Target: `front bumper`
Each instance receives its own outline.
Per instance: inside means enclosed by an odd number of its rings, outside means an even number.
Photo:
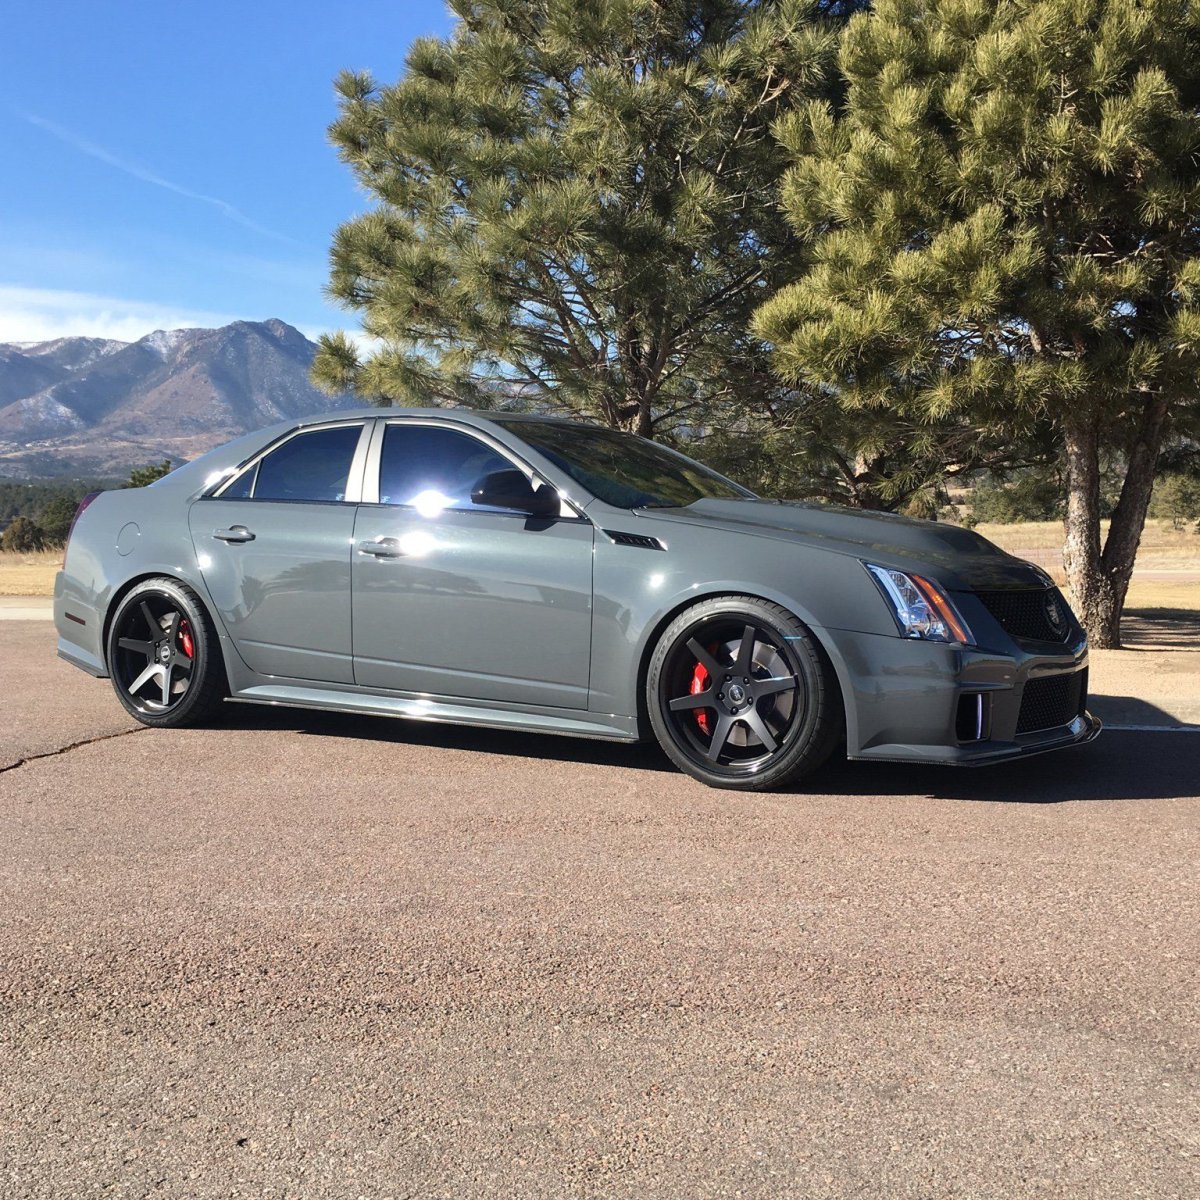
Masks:
[[[825,630],[845,701],[848,756],[853,759],[934,763],[948,765],[983,765],[1089,742],[1101,732],[1101,722],[1085,709],[1086,700],[1052,726],[1019,732],[1025,687],[1028,683],[1087,670],[1087,644],[1081,634],[1073,644],[1042,653],[1013,643],[1009,649],[991,650],[836,630]],[[982,696],[988,717],[981,736],[960,737],[960,702]]]

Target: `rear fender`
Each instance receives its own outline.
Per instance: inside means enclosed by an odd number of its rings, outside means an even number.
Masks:
[[[61,656],[97,676],[107,676],[105,649],[109,623],[121,598],[144,579],[165,576],[187,585],[196,592],[215,624],[231,679],[237,663],[235,651],[204,582],[188,526],[188,502],[164,506],[162,494],[150,489],[131,489],[101,493],[81,515],[68,542],[63,568],[55,582],[54,615]]]

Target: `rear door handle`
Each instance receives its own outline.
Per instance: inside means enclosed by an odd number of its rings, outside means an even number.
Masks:
[[[357,547],[359,554],[381,558],[397,558],[403,556],[403,551],[398,540],[390,537],[385,537],[370,541],[364,541],[359,543]]]
[[[216,539],[231,543],[245,543],[255,540],[255,534],[245,526],[236,525],[229,528],[214,530],[212,536]]]

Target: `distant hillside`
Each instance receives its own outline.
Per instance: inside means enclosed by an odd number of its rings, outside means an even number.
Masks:
[[[188,460],[235,436],[289,418],[350,406],[353,399],[329,397],[309,383],[308,371],[317,347],[294,328],[275,319],[262,322],[236,322],[223,328],[158,331],[132,343],[74,336],[36,344],[0,344],[0,479],[125,475],[131,467],[163,459]]]

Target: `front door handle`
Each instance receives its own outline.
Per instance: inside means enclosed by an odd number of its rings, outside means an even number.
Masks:
[[[398,540],[391,537],[384,537],[371,541],[364,541],[359,543],[357,549],[360,554],[380,558],[395,558],[403,556],[403,551]]]
[[[255,540],[255,534],[243,525],[235,525],[229,528],[214,530],[212,535],[215,539],[224,541],[228,543],[245,543]]]

